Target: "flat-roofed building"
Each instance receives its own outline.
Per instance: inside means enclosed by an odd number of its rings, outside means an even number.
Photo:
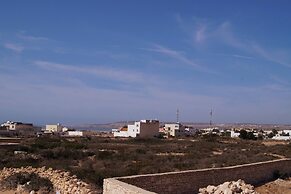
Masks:
[[[50,133],[55,132],[62,132],[63,128],[63,126],[62,125],[58,123],[59,124],[52,124],[46,125],[46,129],[44,129],[48,132],[52,132]]]
[[[133,137],[150,138],[158,135],[159,133],[159,121],[157,120],[142,120],[140,121],[135,123],[121,128],[118,130],[113,132],[115,138],[116,137]]]
[[[185,126],[181,125],[183,124],[177,123],[168,123],[170,124],[165,124],[165,132],[168,136],[177,137],[185,136],[186,135]]]

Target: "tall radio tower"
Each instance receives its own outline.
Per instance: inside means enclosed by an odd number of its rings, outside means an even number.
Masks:
[[[213,113],[213,109],[211,107],[210,116],[210,126],[212,126],[212,119]]]
[[[177,107],[176,118],[177,123],[179,123],[179,109]]]

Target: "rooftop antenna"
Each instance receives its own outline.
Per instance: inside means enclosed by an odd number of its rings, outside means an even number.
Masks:
[[[212,126],[212,119],[213,113],[213,109],[211,107],[210,116],[210,126]]]
[[[177,123],[179,123],[179,109],[177,107],[176,118]]]

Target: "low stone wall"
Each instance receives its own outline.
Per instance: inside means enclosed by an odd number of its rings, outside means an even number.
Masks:
[[[51,181],[54,187],[55,191],[59,191],[62,194],[87,194],[94,193],[91,189],[90,185],[80,180],[74,175],[73,176],[68,173],[70,172],[66,172],[58,170],[54,170],[51,168],[41,167],[43,168],[32,168],[30,165],[29,167],[15,168],[6,168],[4,167],[0,172],[0,181],[4,180],[14,174],[19,173],[34,173],[40,176],[40,177],[45,178]]]
[[[126,193],[145,193],[149,192],[160,193],[197,193],[199,189],[211,185],[218,185],[224,182],[242,179],[248,184],[257,185],[267,182],[273,179],[275,172],[291,174],[291,159],[280,159],[271,161],[248,164],[228,167],[204,169],[200,170],[191,170],[178,172],[174,172],[154,174],[132,176],[107,179],[104,180],[103,191],[104,194],[110,194],[117,193],[121,194]],[[135,192],[138,187],[139,192]]]

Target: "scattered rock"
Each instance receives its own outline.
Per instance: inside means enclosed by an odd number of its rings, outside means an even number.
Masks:
[[[41,167],[43,168],[34,168],[30,166],[29,167],[13,168],[3,168],[0,172],[0,192],[4,189],[13,188],[18,191],[22,193],[25,189],[26,192],[31,194],[38,193],[49,193],[47,189],[43,187],[41,188],[35,188],[31,186],[36,185],[40,185],[41,182],[38,181],[41,179],[46,179],[52,185],[52,189],[55,193],[57,190],[60,194],[67,193],[71,193],[72,191],[75,193],[86,193],[93,192],[91,186],[80,180],[75,176],[70,174],[70,173],[58,170],[54,170],[51,168]],[[37,177],[34,176],[37,175]],[[39,177],[39,179],[36,178]],[[48,182],[45,183],[48,184]]]
[[[220,185],[216,186],[214,186],[210,185],[205,188],[200,188],[199,190],[199,194],[257,194],[259,193],[255,192],[253,185],[247,184],[242,180],[240,179],[237,181],[226,182]]]

